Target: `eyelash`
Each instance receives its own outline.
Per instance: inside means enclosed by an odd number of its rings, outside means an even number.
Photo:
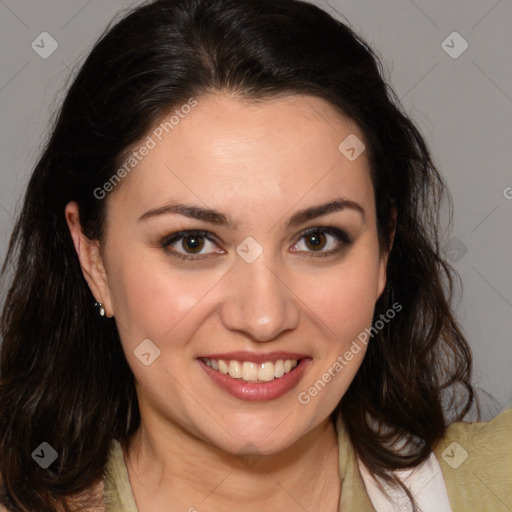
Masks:
[[[161,239],[160,244],[166,253],[170,255],[184,260],[193,261],[201,260],[209,258],[212,254],[204,255],[188,255],[169,249],[169,246],[181,240],[187,236],[192,235],[205,238],[214,244],[215,241],[208,231],[196,230],[185,230],[168,235]],[[324,233],[335,237],[340,241],[340,245],[335,249],[325,252],[316,253],[313,251],[305,251],[310,253],[315,257],[327,257],[340,252],[352,244],[354,240],[348,233],[337,228],[324,226],[320,226],[307,229],[300,236],[296,243],[309,235],[319,233]]]

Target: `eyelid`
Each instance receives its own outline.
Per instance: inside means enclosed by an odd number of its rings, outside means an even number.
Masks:
[[[348,244],[353,242],[353,237],[344,229],[332,226],[312,226],[314,227],[307,228],[300,233],[299,239],[311,233],[323,232],[335,236],[342,238],[344,242]]]
[[[204,238],[213,243],[217,244],[216,237],[209,232],[204,230],[189,229],[187,230],[182,230],[171,234],[164,237],[160,240],[160,244],[164,251],[173,256],[186,260],[199,260],[207,258],[213,253],[193,255],[193,254],[182,253],[169,248],[169,246],[181,240],[190,235],[196,235]]]

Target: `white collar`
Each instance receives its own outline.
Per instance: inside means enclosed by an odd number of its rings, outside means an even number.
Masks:
[[[412,469],[394,471],[409,490],[415,499],[422,512],[452,512],[440,464],[432,451],[428,458],[421,464]],[[401,489],[392,489],[378,477],[376,477],[387,492],[382,491],[375,481],[373,476],[357,456],[359,469],[368,494],[377,512],[412,512],[412,508],[405,492]]]

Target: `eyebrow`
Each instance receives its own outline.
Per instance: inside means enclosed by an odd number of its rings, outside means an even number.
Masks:
[[[216,225],[223,225],[233,229],[237,229],[238,223],[229,216],[215,210],[194,205],[179,203],[171,203],[158,208],[147,211],[138,219],[139,221],[165,214],[176,214],[203,221]],[[348,209],[359,212],[365,221],[365,210],[359,203],[345,198],[340,197],[327,203],[310,207],[299,211],[292,215],[286,222],[286,227],[293,227],[307,222],[308,221],[327,214]]]

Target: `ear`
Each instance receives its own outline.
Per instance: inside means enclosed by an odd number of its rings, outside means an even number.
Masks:
[[[393,246],[393,244],[396,232],[397,218],[397,211],[396,207],[392,207],[391,215],[392,227],[388,249],[382,252],[381,254],[379,266],[378,291],[377,300],[382,294],[384,290],[386,283],[386,271],[388,258]]]
[[[102,303],[107,317],[113,316],[112,302],[108,284],[108,278],[100,251],[100,243],[96,240],[91,240],[83,233],[79,216],[79,207],[77,203],[73,201],[66,205],[65,212],[65,217],[74,245],[84,277],[96,301]]]

